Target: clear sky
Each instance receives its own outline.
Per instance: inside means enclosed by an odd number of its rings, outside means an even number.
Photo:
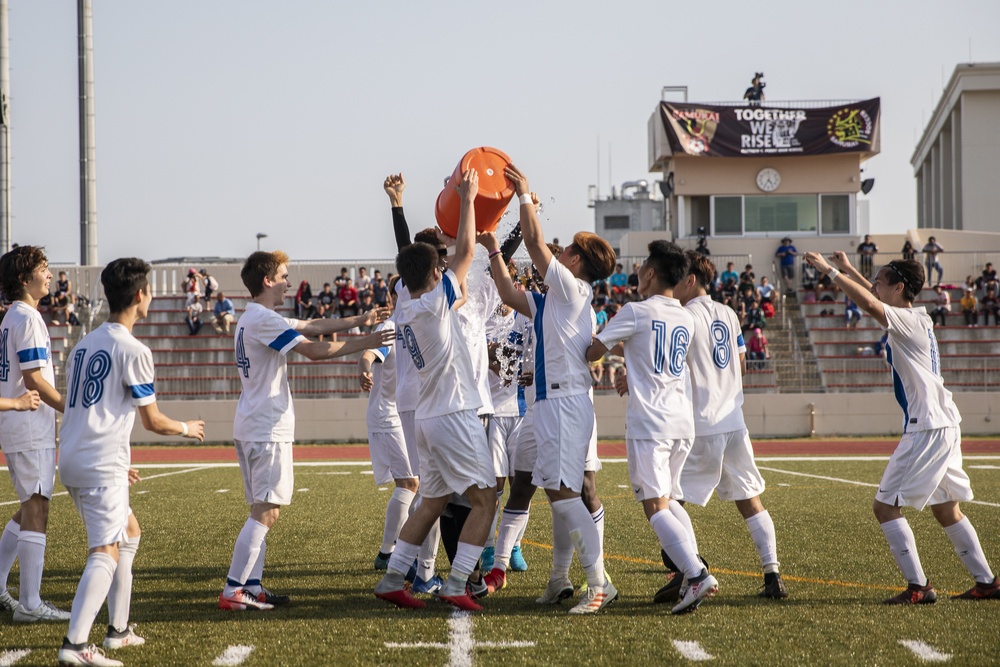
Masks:
[[[549,1],[496,3],[209,0],[146,1],[94,0],[99,237],[101,262],[129,254],[151,259],[182,255],[241,256],[255,249],[257,231],[269,234],[263,247],[284,249],[295,259],[387,258],[395,254],[382,180],[390,172],[403,171],[408,185],[404,201],[412,228],[433,224],[433,205],[442,183],[468,148],[490,144],[510,154],[548,205],[542,220],[548,235],[569,238],[574,230],[593,229],[593,211],[587,208],[587,186],[598,182],[598,145],[601,193],[607,195],[610,182],[648,178],[646,124],[664,85],[688,85],[691,101],[739,100],[755,70],[766,74],[768,100],[882,98],[882,154],[867,163],[865,176],[876,177],[870,208],[872,231],[896,232],[915,226],[915,185],[908,159],[956,63],[972,61],[1000,61],[1000,3],[996,0],[881,0],[812,3],[788,0],[693,3],[670,1]],[[79,207],[76,7],[70,0],[10,0],[13,241],[46,245],[51,261],[79,260]]]

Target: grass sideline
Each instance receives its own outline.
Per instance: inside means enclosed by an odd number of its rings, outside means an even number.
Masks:
[[[811,664],[916,664],[920,660],[898,641],[919,640],[952,657],[951,665],[994,663],[1000,643],[995,625],[1000,603],[943,600],[930,608],[887,608],[877,603],[903,586],[870,508],[874,488],[765,470],[768,489],[762,497],[776,524],[780,559],[791,597],[783,602],[756,598],[762,579],[758,560],[744,524],[732,504],[713,500],[707,508],[690,508],[700,548],[720,580],[721,592],[694,614],[675,618],[649,600],[664,581],[656,541],[631,493],[624,463],[607,463],[597,482],[606,508],[606,563],[623,597],[597,617],[570,617],[563,608],[541,608],[533,603],[548,577],[551,513],[541,496],[536,496],[524,548],[530,571],[510,575],[508,588],[485,600],[486,611],[459,623],[450,609],[435,603],[422,612],[401,611],[375,599],[371,591],[378,577],[370,565],[379,541],[388,488],[377,488],[363,466],[313,465],[296,467],[296,498],[270,534],[265,585],[294,597],[294,606],[262,614],[225,613],[215,609],[236,535],[247,514],[236,467],[141,468],[147,479],[132,488],[132,505],[145,533],[136,562],[132,620],[149,643],[113,654],[127,665],[208,665],[232,644],[256,647],[242,665],[393,664],[422,665],[461,664],[463,651],[481,665],[499,661],[521,664],[680,664],[687,662],[672,641],[698,642],[716,665]],[[67,496],[57,496],[52,503],[43,597],[68,608],[85,559],[84,529]],[[948,541],[929,513],[908,512],[927,575],[940,593],[964,591],[971,583]],[[0,618],[0,651],[32,650],[18,665],[53,664],[65,625],[14,626],[6,614]],[[876,484],[885,461],[764,461],[767,468]],[[1000,568],[1000,506],[968,504],[963,507],[976,526],[991,566]],[[978,499],[1000,505],[1000,457],[967,457],[966,463]],[[0,503],[15,499],[8,476],[0,475]],[[534,646],[496,648],[476,646],[486,642],[534,642]],[[444,648],[388,648],[392,642],[440,644]],[[101,611],[90,638],[102,636],[107,612]],[[582,581],[582,574],[574,563],[574,581]],[[456,637],[456,631],[471,629],[471,636]],[[446,571],[443,549],[438,564]]]

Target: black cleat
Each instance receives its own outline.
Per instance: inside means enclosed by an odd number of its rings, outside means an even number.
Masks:
[[[788,592],[779,572],[765,573],[764,578],[764,584],[758,596],[772,599],[783,599],[788,597]]]
[[[922,587],[916,584],[909,584],[908,588],[896,596],[883,601],[884,604],[897,605],[934,604],[937,600],[937,595],[935,590],[928,583]]]
[[[668,580],[667,584],[657,591],[653,599],[653,604],[676,603],[679,599],[684,577],[682,573],[674,573],[672,577]]]

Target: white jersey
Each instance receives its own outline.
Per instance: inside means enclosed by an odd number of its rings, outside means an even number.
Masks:
[[[746,428],[742,408],[744,400],[741,365],[739,355],[745,353],[746,349],[738,317],[733,309],[713,300],[707,295],[691,299],[685,306],[694,319],[693,342],[689,348],[687,361],[690,372],[696,436],[704,436],[733,432]]]
[[[903,411],[903,425],[904,433],[957,426],[962,419],[952,397],[952,393],[944,387],[940,366],[940,356],[932,321],[924,307],[900,308],[882,304],[888,324],[887,330],[886,357],[892,369],[895,396]]]
[[[525,334],[531,329],[531,321],[516,311],[512,311],[505,317],[497,315],[491,319],[492,329],[488,329],[487,336],[491,342],[497,345],[497,357],[504,356],[505,361],[501,362],[501,375],[490,371],[490,388],[494,409],[494,416],[513,417],[523,416],[525,409],[523,392],[517,381],[522,367],[522,357],[525,339]]]
[[[27,391],[23,376],[23,370],[41,369],[41,375],[50,385],[55,386],[53,367],[51,357],[51,344],[47,326],[38,310],[21,301],[14,301],[0,324],[0,397],[10,399],[19,397]],[[43,402],[35,411],[0,411],[0,447],[5,454],[12,454],[17,452],[55,448],[55,410]]]
[[[250,301],[238,322],[235,332],[236,365],[242,388],[235,415],[233,434],[234,439],[244,442],[294,442],[295,415],[288,380],[286,354],[306,338],[295,329],[294,322],[259,304]]]
[[[686,362],[689,346],[694,338],[692,317],[677,299],[654,295],[640,302],[627,302],[596,337],[610,350],[618,341],[623,341],[629,391],[626,419],[627,436],[631,439],[685,439],[694,437],[695,431],[691,401],[686,392],[688,370]]]
[[[369,433],[381,433],[402,430],[401,422],[396,407],[396,362],[395,345],[391,344],[372,350],[379,362],[373,365],[372,374],[372,387],[369,397],[366,419]],[[390,319],[378,325],[374,331],[395,330],[395,323]]]
[[[592,288],[587,282],[576,278],[554,255],[545,274],[546,294],[528,293],[528,301],[536,336],[535,369],[536,400],[573,396],[588,393],[593,386],[585,353],[592,340],[594,314],[591,306]]]
[[[474,379],[480,399],[481,405],[477,412],[479,416],[495,413],[490,388],[489,354],[484,329],[486,322],[499,304],[499,296],[492,280],[484,274],[477,285],[467,281],[467,300],[456,311],[462,333],[465,338],[471,356]]]
[[[452,309],[461,287],[453,272],[445,270],[437,286],[419,297],[398,305],[396,317],[397,340],[402,339],[405,351],[400,354],[398,367],[411,363],[415,368],[418,379],[416,414],[420,420],[467,410],[478,410],[482,405],[474,377],[472,359],[456,313]]]
[[[419,391],[419,379],[412,363],[398,363],[396,367],[396,408],[398,412],[408,412],[416,409]],[[396,359],[408,359],[409,355],[402,338],[400,330],[397,326],[394,348]],[[410,298],[409,290],[399,281],[396,288],[397,297],[396,306],[397,312]]]
[[[520,412],[525,427],[531,428],[533,424],[533,413],[536,394],[536,387],[534,382],[526,387],[518,383],[517,393]],[[524,336],[521,371],[534,371],[535,357],[535,342],[534,329],[529,321],[524,331]]]
[[[73,350],[68,364],[66,406],[61,430],[58,467],[61,482],[66,486],[85,488],[96,487],[127,486],[130,461],[130,438],[135,418],[135,408],[155,403],[153,358],[150,350],[136,339],[123,324],[106,322],[82,339]]]

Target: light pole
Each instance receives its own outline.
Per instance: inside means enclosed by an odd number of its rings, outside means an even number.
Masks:
[[[260,251],[260,242],[262,238],[267,238],[268,236],[267,234],[263,233],[258,233],[256,234],[257,244],[257,251]]]

